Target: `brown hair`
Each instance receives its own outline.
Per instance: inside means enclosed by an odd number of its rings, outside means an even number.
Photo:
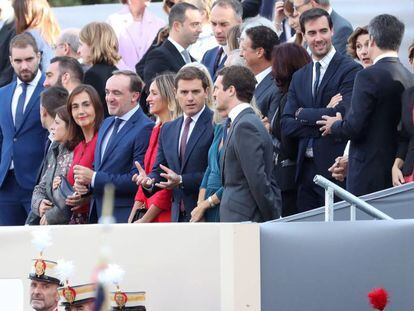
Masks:
[[[284,9],[288,14],[289,15],[293,15],[295,10],[294,11],[294,6],[291,0],[285,0],[284,3]],[[299,45],[303,46],[304,41],[303,36],[303,34],[299,32],[296,32],[295,36],[295,40],[294,43]],[[289,19],[289,16],[288,17]]]
[[[178,89],[178,82],[181,80],[201,80],[203,89],[206,90],[209,86],[209,82],[208,78],[204,72],[200,69],[193,66],[187,66],[189,67],[184,67],[180,69],[178,73],[176,74],[174,84],[176,89],[177,87]]]
[[[408,55],[410,63],[412,64],[414,61],[414,42],[412,42],[409,47],[408,51]]]
[[[129,70],[117,70],[112,73],[113,76],[121,75],[129,77],[130,81],[129,90],[131,92],[136,92],[141,93],[144,85],[144,83],[140,77],[134,72]]]
[[[10,42],[9,49],[9,53],[11,56],[12,49],[15,48],[23,49],[30,45],[33,49],[36,54],[39,53],[39,50],[35,40],[33,36],[29,33],[23,33],[13,37]]]
[[[292,43],[285,43],[274,47],[272,55],[272,74],[275,80],[276,84],[279,88],[283,94],[287,93],[292,79],[293,74],[299,69],[311,62],[311,58],[307,52],[302,46]]]
[[[240,25],[235,25],[228,30],[226,41],[227,39],[227,44],[229,51],[236,50],[234,49],[239,49],[239,42],[241,34],[241,29]]]
[[[42,107],[46,110],[49,115],[54,118],[56,114],[56,110],[62,106],[66,107],[66,103],[69,95],[68,91],[62,87],[58,86],[53,86],[48,88],[43,91],[42,92],[40,96],[41,98],[40,102]]]
[[[174,80],[175,74],[171,73],[165,73],[157,76],[152,80],[156,85],[159,91],[161,98],[162,102],[167,103],[168,110],[170,111],[170,115],[173,120],[182,114],[181,108],[175,96],[174,91]]]
[[[223,77],[222,80],[223,90],[227,90],[230,86],[234,87],[236,91],[236,95],[237,99],[243,102],[250,103],[252,99],[254,94],[255,88],[257,82],[253,73],[247,67],[235,65],[235,66],[226,67],[220,70],[217,74]]]
[[[79,141],[78,137],[73,137],[70,135],[70,131],[71,117],[68,111],[65,106],[61,106],[56,109],[56,114],[55,118],[58,117],[63,121],[66,123],[65,127],[68,133],[68,139],[62,144],[69,150],[73,150],[79,142]]]
[[[81,84],[74,89],[67,100],[66,109],[70,116],[69,127],[69,134],[70,140],[78,142],[85,139],[81,128],[75,121],[72,114],[72,104],[73,98],[83,92],[87,93],[95,110],[94,131],[95,134],[98,130],[104,118],[104,109],[99,96],[97,92],[93,87],[89,85]]]
[[[38,29],[44,40],[50,45],[55,44],[60,31],[59,25],[53,13],[49,4],[46,0],[14,0],[12,4],[14,10],[16,23],[16,32],[19,34],[29,29]]]
[[[358,58],[356,52],[356,42],[359,36],[361,35],[368,34],[368,27],[366,26],[362,27],[357,27],[351,34],[348,39],[347,44],[347,53],[352,57],[355,59],[357,59]]]
[[[105,63],[113,66],[116,65],[121,58],[118,52],[119,47],[118,40],[115,33],[113,29],[109,24],[102,22],[92,22],[83,27],[80,32],[79,37],[81,41],[89,46],[91,51],[91,60],[92,64]]]

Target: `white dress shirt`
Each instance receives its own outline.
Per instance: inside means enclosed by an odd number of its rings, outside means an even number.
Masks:
[[[272,70],[272,69],[270,66],[264,70],[256,75],[255,74],[255,78],[257,82],[256,87],[260,84],[263,80]]]
[[[387,57],[393,57],[398,58],[398,52],[394,51],[389,51],[391,52],[387,52],[382,54],[378,56],[373,60],[373,64],[375,64],[380,60]]]
[[[325,55],[320,61],[313,59],[313,66],[312,85],[312,95],[313,93],[313,86],[315,82],[316,78],[316,76],[315,63],[318,62],[321,64],[320,73],[319,86],[330,63],[334,56],[336,52],[335,48],[332,46],[330,51],[329,51],[327,55]]]
[[[204,106],[198,113],[191,117],[192,121],[190,124],[189,129],[189,131],[187,137],[187,143],[189,139],[198,119],[205,109],[205,104]],[[181,139],[182,137],[185,125],[185,120],[186,120],[188,116],[184,113],[183,116],[183,121],[180,132],[178,148],[178,154],[180,154]]]
[[[232,108],[228,115],[228,116],[230,119],[232,123],[238,115],[244,110],[248,108],[251,108],[251,105],[247,103],[241,103]]]

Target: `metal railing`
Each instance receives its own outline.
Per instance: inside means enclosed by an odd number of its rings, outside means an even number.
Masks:
[[[320,175],[316,175],[313,180],[317,184],[325,189],[325,221],[329,222],[333,221],[334,217],[334,194],[344,200],[351,204],[350,211],[350,218],[353,222],[356,218],[356,208],[357,208],[363,211],[367,214],[377,219],[388,220],[393,220],[393,218],[391,217],[347,191]]]

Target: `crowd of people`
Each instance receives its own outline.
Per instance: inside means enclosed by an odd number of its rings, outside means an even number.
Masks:
[[[122,1],[122,9],[108,17],[107,22],[92,22],[79,29],[61,29],[47,1],[15,0],[2,2],[0,9],[1,24],[0,123],[1,150],[0,173],[0,225],[39,225],[96,223],[102,214],[105,185],[115,185],[114,214],[117,222],[141,223],[154,222],[213,222],[266,221],[316,208],[324,204],[324,190],[312,182],[318,173],[358,196],[413,181],[414,152],[413,109],[414,77],[399,61],[398,52],[404,32],[404,24],[396,17],[384,14],[353,30],[351,24],[334,10],[328,0],[278,0],[271,9],[257,8],[262,16],[254,16],[246,1],[215,0],[164,1],[164,9],[168,16],[168,23],[150,13],[143,1]],[[409,59],[413,65],[414,48],[412,44]]]

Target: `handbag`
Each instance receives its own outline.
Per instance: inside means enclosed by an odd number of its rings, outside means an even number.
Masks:
[[[56,189],[52,190],[52,194],[53,204],[62,210],[67,209],[70,211],[70,208],[66,206],[66,199],[70,196],[72,196],[75,192],[72,186],[64,175],[60,175],[61,182],[59,186]]]
[[[147,210],[146,208],[140,208],[138,209],[137,209],[133,218],[132,222],[134,222],[140,219],[146,214]]]

